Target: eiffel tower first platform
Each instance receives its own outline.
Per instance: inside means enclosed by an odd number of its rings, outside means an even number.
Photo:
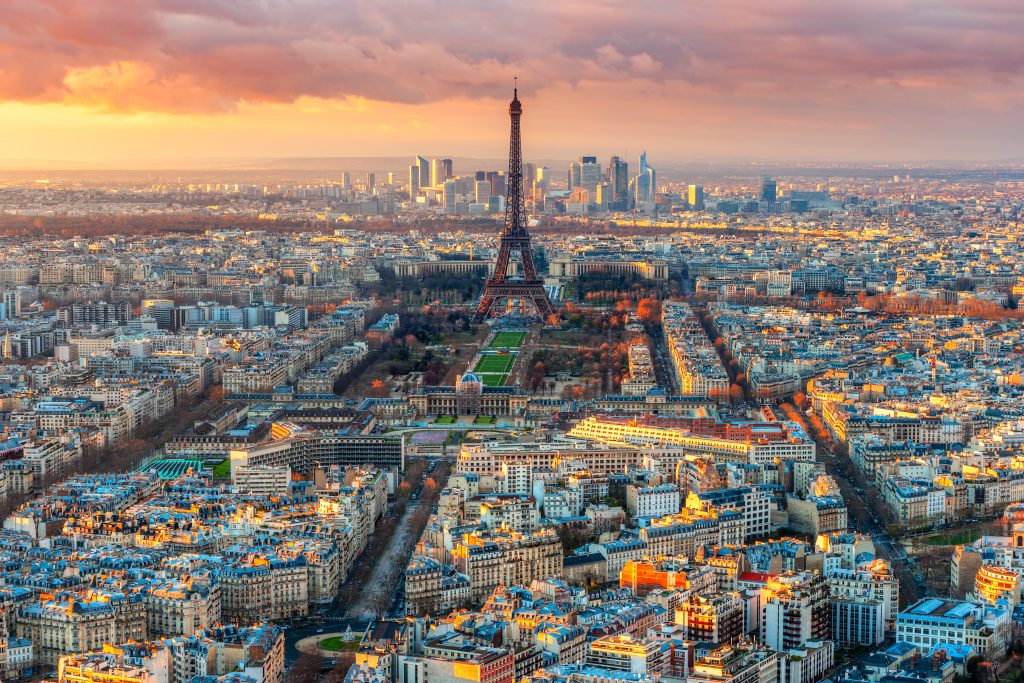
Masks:
[[[538,275],[531,248],[531,238],[526,226],[526,215],[523,191],[520,125],[522,106],[518,98],[516,89],[509,107],[511,122],[510,146],[505,219],[500,238],[500,244],[493,273],[486,283],[472,322],[483,322],[494,309],[495,303],[501,300],[529,301],[543,320],[555,312],[544,288],[543,281]],[[512,252],[518,253],[522,268],[522,277],[508,277],[507,271]]]

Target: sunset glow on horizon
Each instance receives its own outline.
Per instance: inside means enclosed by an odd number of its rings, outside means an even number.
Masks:
[[[318,0],[258,4],[180,0],[116,0],[70,3],[22,0],[0,12],[0,123],[6,138],[0,161],[6,165],[155,163],[180,164],[216,159],[434,154],[501,158],[505,108],[514,74],[520,78],[527,156],[570,159],[584,152],[604,155],[652,147],[660,160],[992,160],[1024,157],[1021,135],[1024,8],[1014,0],[868,1],[852,5],[792,0],[776,3],[614,3],[330,2]]]

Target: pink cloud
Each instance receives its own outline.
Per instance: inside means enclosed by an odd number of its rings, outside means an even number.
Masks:
[[[451,97],[504,96],[514,73],[526,91],[554,84],[637,82],[642,86],[696,85],[727,93],[751,88],[777,90],[780,97],[869,82],[926,83],[952,92],[966,84],[1018,79],[1024,66],[1024,6],[1014,0],[864,0],[853,3],[824,3],[813,0],[740,0],[729,3],[601,2],[594,0],[541,1],[417,0],[306,0],[241,3],[224,0],[104,0],[100,2],[21,0],[7,3],[0,15],[0,100],[69,101],[114,110],[228,111],[241,102],[290,102],[302,96],[329,98],[360,97],[402,103],[430,102]]]

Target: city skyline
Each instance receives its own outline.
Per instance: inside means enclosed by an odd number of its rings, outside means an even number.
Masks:
[[[797,0],[715,3],[374,0],[15,0],[0,16],[0,485],[0,676],[9,683],[984,683],[1024,677],[1024,140],[1019,134],[1024,74],[1024,7],[1007,0],[863,0],[855,5]]]
[[[1022,56],[1016,44],[1024,16],[1012,3],[862,3],[855,7],[825,7],[799,0],[768,8],[740,3],[725,7],[660,8],[653,5],[522,5],[503,13],[454,2],[443,6],[334,7],[315,2],[247,10],[161,1],[54,6],[44,2],[21,2],[0,20],[0,123],[8,134],[3,165],[169,166],[270,157],[408,155],[426,147],[454,156],[502,157],[502,119],[495,115],[515,74],[531,111],[523,120],[526,158],[574,158],[583,150],[605,157],[654,149],[661,163],[732,160],[847,161],[1007,160],[1024,158],[1017,134]]]

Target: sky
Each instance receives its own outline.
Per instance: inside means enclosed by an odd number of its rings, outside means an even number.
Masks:
[[[210,160],[422,154],[500,158],[507,152],[507,104],[516,75],[524,108],[524,156],[570,159],[585,154],[634,156],[645,147],[652,161],[887,161],[1024,159],[1024,3],[1019,0],[351,0],[0,0],[0,158],[7,165],[187,165]]]

